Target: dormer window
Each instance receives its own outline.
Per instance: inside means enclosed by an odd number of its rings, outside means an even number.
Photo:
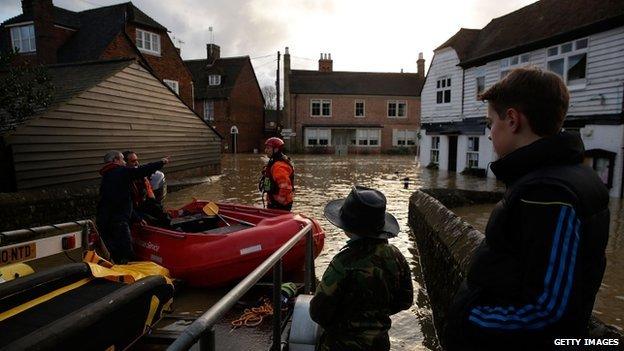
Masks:
[[[217,86],[221,84],[221,76],[219,75],[209,75],[209,85],[212,86]]]
[[[21,53],[27,53],[36,51],[35,35],[34,24],[12,27],[11,28],[10,33],[11,31],[12,46],[16,49]]]
[[[138,29],[136,31],[136,45],[138,49],[144,52],[157,55],[160,55],[161,51],[160,39],[160,35],[150,32]]]

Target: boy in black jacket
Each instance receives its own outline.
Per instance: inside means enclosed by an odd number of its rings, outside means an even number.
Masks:
[[[492,142],[499,159],[491,164],[492,172],[508,186],[504,198],[492,211],[485,233],[485,239],[475,253],[466,279],[457,293],[449,312],[443,339],[448,350],[539,350],[555,348],[555,338],[581,338],[586,336],[588,322],[605,267],[605,251],[609,229],[608,190],[592,169],[582,164],[584,147],[579,135],[561,131],[568,106],[569,96],[566,86],[556,74],[535,68],[523,68],[515,70],[482,94],[481,99],[488,102],[488,125]]]

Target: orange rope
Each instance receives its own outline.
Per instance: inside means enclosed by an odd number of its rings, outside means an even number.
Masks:
[[[273,315],[273,309],[271,305],[271,301],[267,298],[263,298],[263,303],[260,307],[256,307],[249,309],[245,309],[242,315],[237,319],[231,322],[231,325],[235,328],[242,326],[253,327],[257,326],[261,324],[265,316]]]

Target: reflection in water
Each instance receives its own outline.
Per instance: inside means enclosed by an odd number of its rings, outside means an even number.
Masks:
[[[619,199],[611,199],[609,205],[611,213],[610,230],[610,235],[608,244],[606,250],[607,264],[603,280],[596,299],[594,307],[594,314],[600,318],[603,322],[613,325],[620,329],[624,328],[624,281],[623,277],[624,269],[624,223],[624,203]],[[477,229],[483,232],[488,220],[490,212],[495,205],[491,204],[471,206],[452,209],[458,216],[462,217]]]
[[[478,190],[492,190],[497,188],[497,183],[490,179],[486,180],[458,175],[442,171],[432,171],[420,168],[412,156],[362,156],[294,155],[293,159],[296,171],[295,183],[296,189],[293,211],[305,213],[319,220],[327,233],[325,248],[316,261],[316,274],[320,277],[333,257],[346,243],[346,236],[323,217],[323,208],[329,200],[347,196],[353,184],[358,184],[379,189],[386,195],[388,202],[388,211],[396,216],[401,226],[401,231],[398,237],[390,241],[400,249],[412,267],[414,279],[415,303],[410,310],[401,312],[393,317],[393,326],[390,332],[393,350],[420,350],[437,348],[429,303],[424,287],[415,243],[410,237],[408,223],[408,200],[414,189],[422,187],[453,187]],[[167,207],[178,207],[190,202],[193,197],[222,202],[230,202],[263,206],[257,187],[258,178],[263,165],[260,155],[224,155],[222,161],[223,176],[215,182],[195,186],[172,193],[167,199]],[[404,189],[403,180],[407,176],[410,180],[409,189]]]

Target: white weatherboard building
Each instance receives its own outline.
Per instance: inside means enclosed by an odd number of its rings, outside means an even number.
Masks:
[[[435,50],[421,95],[421,165],[436,165],[439,169],[460,172],[467,169],[493,177],[487,165],[496,158],[485,122],[487,104],[477,100],[477,95],[505,76],[510,69],[531,65],[556,72],[564,79],[570,92],[570,105],[564,126],[566,130],[579,132],[586,147],[586,163],[594,168],[609,189],[611,197],[622,197],[624,164],[623,150],[624,136],[624,1],[573,0],[569,1],[542,0],[495,19],[482,29],[462,29]]]

